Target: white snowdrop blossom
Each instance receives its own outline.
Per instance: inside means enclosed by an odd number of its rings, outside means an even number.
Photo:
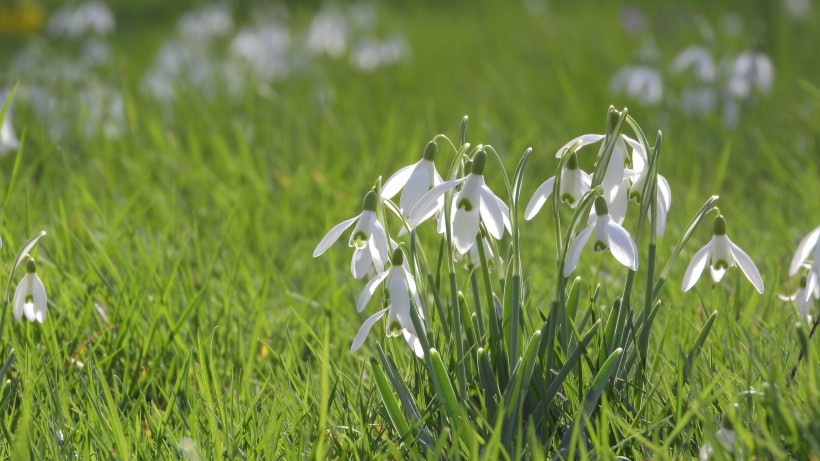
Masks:
[[[404,217],[408,217],[411,210],[430,189],[444,182],[436,170],[434,161],[437,150],[437,144],[431,140],[426,146],[421,160],[413,164],[403,167],[393,174],[384,184],[381,191],[382,199],[390,199],[402,190],[399,202],[399,207]],[[442,195],[437,202],[435,213],[440,216],[443,212],[444,204],[444,199]],[[443,232],[443,220],[440,219],[439,232]]]
[[[496,239],[501,239],[504,233],[505,228],[510,232],[509,207],[486,186],[483,175],[486,159],[486,152],[480,151],[475,154],[471,167],[471,173],[462,179],[444,182],[433,188],[423,196],[411,211],[409,219],[411,226],[416,226],[435,214],[440,199],[446,192],[460,184],[464,184],[461,190],[456,193],[453,199],[453,207],[451,219],[453,244],[460,254],[465,254],[475,242],[480,223],[483,222],[489,234]]]
[[[685,273],[682,284],[682,291],[687,291],[692,288],[700,277],[707,264],[710,266],[711,275],[714,282],[719,283],[723,278],[727,269],[733,266],[738,266],[757,291],[762,294],[764,290],[764,283],[756,266],[750,257],[727,237],[726,232],[725,218],[720,215],[715,218],[713,238],[701,249],[694,256]]]
[[[19,146],[19,141],[12,125],[12,114],[11,107],[9,107],[6,112],[5,116],[0,127],[0,156],[17,150]],[[0,109],[5,101],[0,99]]]
[[[559,195],[561,201],[567,204],[574,209],[580,199],[591,187],[591,176],[580,169],[578,164],[576,152],[572,152],[561,172],[561,177]],[[553,192],[555,176],[548,179],[537,188],[526,208],[524,216],[526,220],[530,220],[537,214]]]
[[[402,335],[417,357],[423,358],[425,354],[410,314],[414,304],[421,319],[425,318],[423,312],[414,278],[404,264],[402,249],[396,249],[391,258],[391,267],[370,280],[364,288],[357,301],[357,312],[361,312],[368,303],[380,284],[385,283],[390,305],[365,320],[355,336],[351,345],[350,352],[355,352],[362,346],[374,324],[386,314],[388,314],[388,320],[386,330],[386,336],[395,336]]]
[[[613,77],[610,83],[611,91],[616,94],[625,94],[642,104],[648,106],[654,105],[660,102],[663,94],[663,85],[660,73],[654,68],[647,65],[635,65],[633,66],[627,66],[618,71]]]
[[[792,302],[796,309],[801,320],[805,320],[807,323],[811,323],[810,309],[813,304],[813,299],[820,299],[820,287],[814,274],[810,273],[808,275],[801,277],[800,285],[797,291],[793,294],[789,296],[778,294],[778,297],[783,301]]]
[[[316,14],[312,20],[307,35],[306,47],[308,51],[317,55],[326,54],[333,58],[340,58],[345,52],[347,48],[350,34],[349,27],[346,18],[335,8],[329,7],[323,9]]]
[[[317,246],[313,253],[314,258],[322,254],[336,242],[344,231],[356,221],[356,225],[350,237],[348,245],[355,248],[351,262],[351,270],[355,278],[360,279],[364,277],[372,264],[377,272],[382,272],[389,253],[387,236],[384,228],[378,219],[376,212],[378,197],[375,192],[371,191],[365,196],[362,213],[336,225],[326,234]]]
[[[695,76],[696,80],[706,83],[714,81],[717,75],[717,68],[710,52],[705,46],[699,45],[692,45],[684,50],[676,56],[671,66],[673,71],[677,73],[681,73],[691,68]]]
[[[36,273],[36,265],[34,259],[29,259],[26,263],[26,273],[21,280],[15,291],[13,299],[13,315],[16,320],[20,320],[23,315],[30,321],[44,322],[46,317],[47,299],[45,289],[42,282]]]
[[[808,258],[811,253],[812,261],[809,272],[811,277],[820,285],[820,226],[813,230],[801,240],[794,256],[791,262],[789,270],[789,276],[795,275],[803,264]]]
[[[66,6],[56,11],[49,19],[46,29],[51,35],[75,38],[88,33],[103,35],[110,33],[115,27],[115,19],[112,11],[103,1],[92,0],[75,7]]]
[[[638,142],[627,138],[630,145],[633,148],[631,158],[632,168],[625,171],[625,176],[629,179],[628,190],[628,198],[640,204],[643,192],[649,172],[648,157],[644,147]],[[667,216],[671,203],[672,197],[671,190],[667,179],[658,173],[656,185],[656,208],[657,218],[650,216],[653,221],[655,221],[657,236],[662,237],[664,233],[667,220]]]
[[[768,93],[771,89],[774,77],[774,70],[771,61],[767,55],[758,51],[749,51],[739,55],[731,65],[730,74],[728,84],[728,90],[731,95],[738,99],[745,99],[749,97],[753,88],[756,87],[763,93]]]
[[[593,247],[595,252],[610,251],[617,261],[635,272],[638,267],[638,252],[636,244],[628,232],[610,216],[606,200],[602,195],[595,198],[594,209],[594,214],[589,217],[589,226],[580,232],[573,241],[567,253],[563,276],[568,277],[576,267],[582,251],[590,237],[594,232],[594,242]]]

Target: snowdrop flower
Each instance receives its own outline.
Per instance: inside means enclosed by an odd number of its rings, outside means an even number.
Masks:
[[[632,66],[627,66],[618,71],[612,79],[610,85],[611,91],[616,94],[625,93],[626,95],[635,99],[643,105],[654,105],[660,102],[663,92],[663,86],[660,74],[656,69],[647,65],[636,65]]]
[[[820,284],[820,227],[817,227],[802,239],[798,246],[797,250],[791,262],[788,275],[792,276],[796,274],[811,253],[813,261],[810,268],[810,277],[813,277],[818,284]]]
[[[719,283],[724,276],[727,269],[733,266],[737,265],[759,293],[764,293],[764,283],[757,268],[749,256],[729,239],[726,234],[725,219],[720,214],[714,220],[714,234],[710,242],[696,253],[688,267],[683,279],[682,288],[684,292],[692,288],[699,278],[708,263],[714,282]]]
[[[19,146],[19,141],[12,125],[12,111],[10,106],[6,112],[5,116],[0,127],[0,156],[17,150]],[[5,101],[0,99],[0,109]]]
[[[606,199],[602,196],[597,196],[594,203],[594,213],[589,219],[589,226],[578,234],[568,250],[563,276],[568,277],[576,267],[583,249],[590,237],[594,233],[594,242],[593,247],[595,252],[610,251],[619,262],[635,272],[638,267],[638,253],[636,244],[628,232],[611,217],[609,213]]]
[[[800,318],[809,323],[811,322],[811,317],[809,314],[809,310],[813,303],[811,298],[820,299],[820,288],[814,275],[810,273],[806,276],[801,277],[800,286],[797,291],[792,295],[787,296],[778,294],[778,297],[783,301],[789,301],[793,303]]]
[[[387,335],[392,336],[402,335],[418,358],[423,358],[425,353],[418,338],[412,319],[410,310],[415,304],[421,319],[425,318],[423,312],[414,279],[404,264],[403,253],[401,249],[396,249],[391,258],[391,268],[379,274],[367,283],[357,301],[357,312],[361,312],[370,300],[380,284],[385,283],[391,305],[366,319],[355,336],[351,345],[350,352],[355,352],[361,347],[373,325],[386,314],[388,314]]]
[[[396,195],[400,190],[402,191],[399,202],[399,207],[403,215],[407,217],[410,211],[429,190],[443,182],[435,167],[434,160],[438,145],[433,141],[429,141],[426,146],[423,153],[422,159],[415,163],[404,167],[395,172],[384,184],[381,191],[382,199],[389,199]],[[442,196],[438,202],[437,213],[444,209],[444,201]]]
[[[350,33],[348,24],[346,19],[336,8],[325,8],[316,14],[311,22],[307,36],[306,49],[312,53],[319,55],[326,54],[332,58],[339,58],[345,53],[348,43]]]
[[[625,176],[628,178],[628,198],[640,204],[643,192],[649,172],[648,165],[648,157],[642,145],[638,141],[628,140],[633,149],[631,158],[632,162],[632,168],[626,170]],[[661,237],[664,234],[668,211],[671,205],[671,189],[667,180],[662,175],[657,174],[656,195],[657,204],[656,208],[657,218],[652,217],[656,225],[657,236]]]
[[[47,25],[47,29],[50,34],[56,36],[64,36],[74,38],[79,37],[89,32],[101,35],[109,34],[115,27],[115,19],[111,10],[103,1],[92,0],[75,7],[64,7],[56,11],[51,17]]]
[[[714,81],[717,75],[717,69],[711,54],[707,48],[701,45],[693,45],[683,50],[674,60],[672,64],[673,72],[680,73],[690,68],[693,70],[696,79],[701,82],[710,82]]]
[[[464,254],[474,245],[479,228],[480,222],[483,222],[489,234],[498,239],[502,238],[505,227],[509,232],[511,228],[508,206],[486,186],[483,175],[486,159],[486,152],[480,151],[474,156],[471,168],[471,172],[466,178],[444,182],[433,188],[423,196],[413,208],[410,213],[409,221],[412,226],[416,226],[433,215],[437,208],[439,199],[448,191],[464,182],[463,188],[453,197],[453,208],[451,220],[453,244],[460,254]]]
[[[731,95],[738,99],[744,99],[748,98],[754,85],[763,93],[767,93],[771,90],[774,74],[774,70],[771,62],[767,55],[758,51],[749,51],[738,56],[731,65],[730,75],[728,83],[728,90]]]
[[[357,223],[349,239],[349,246],[355,247],[351,263],[351,270],[355,278],[360,279],[366,274],[371,264],[375,267],[377,272],[382,272],[389,253],[387,236],[384,228],[378,220],[376,209],[378,202],[378,197],[375,192],[371,191],[365,196],[362,213],[336,225],[326,234],[317,246],[313,253],[314,258],[322,254],[339,239],[342,233],[355,222]]]
[[[42,323],[46,319],[47,300],[46,293],[43,284],[36,273],[36,265],[34,259],[29,259],[26,263],[26,273],[16,288],[13,299],[13,314],[16,320],[20,320],[24,314],[29,321],[36,321]]]
[[[579,169],[576,152],[571,152],[566,164],[561,172],[561,177],[559,195],[562,202],[567,204],[574,209],[580,199],[590,188],[592,179],[590,175]],[[526,208],[524,216],[526,220],[531,220],[538,212],[546,202],[554,188],[555,176],[548,179],[537,188]]]

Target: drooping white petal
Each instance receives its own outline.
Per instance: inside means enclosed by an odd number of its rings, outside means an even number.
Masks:
[[[717,268],[714,266],[710,266],[710,270],[711,276],[714,282],[719,284],[727,271],[727,269],[721,268]]]
[[[423,310],[414,277],[412,276],[407,267],[405,267],[405,278],[409,291],[410,295],[412,298],[420,318],[423,319],[425,318],[424,310]]]
[[[538,213],[553,191],[554,185],[555,177],[551,177],[539,186],[534,193],[525,210],[525,215],[524,213],[525,220],[530,220]]]
[[[636,245],[632,238],[627,231],[613,220],[608,220],[605,225],[606,244],[617,261],[634,271],[637,271],[638,265],[638,253]]]
[[[619,224],[623,224],[627,212],[628,202],[628,180],[624,180],[613,192],[613,194],[608,202],[609,213],[613,220]]]
[[[361,312],[372,297],[376,290],[379,284],[386,278],[389,273],[389,270],[381,273],[377,275],[366,284],[361,293],[358,299],[356,308],[357,312]]]
[[[410,318],[410,313],[411,305],[409,292],[409,288],[406,281],[404,269],[398,267],[391,267],[389,276],[386,282],[388,285],[393,312],[404,326]]]
[[[14,293],[13,300],[13,313],[15,320],[20,320],[24,312],[24,308],[25,298],[27,293],[26,289],[27,285],[26,280],[29,274],[26,274],[17,286]]]
[[[589,239],[593,231],[594,225],[592,225],[580,232],[573,241],[567,253],[567,257],[565,261],[563,277],[568,277],[574,270],[579,260],[581,252]]]
[[[624,160],[625,156],[626,146],[622,139],[618,139],[615,144],[601,184],[604,190],[604,194],[608,196],[609,202],[618,190],[616,190],[623,181],[624,177],[625,165]]]
[[[791,262],[789,270],[789,275],[792,276],[796,274],[802,264],[808,257],[812,250],[818,243],[818,239],[820,239],[820,227],[817,227],[802,239],[799,244],[796,252]]]
[[[452,231],[453,243],[457,250],[461,254],[465,254],[474,243],[479,229],[479,225],[480,215],[479,208],[474,206],[469,212],[463,208],[457,208],[453,214]]]
[[[406,341],[413,351],[418,358],[424,358],[425,353],[421,344],[416,334],[406,329],[401,330]]]
[[[415,163],[404,167],[395,172],[382,186],[381,191],[381,195],[383,199],[389,199],[395,196],[405,186],[416,167],[417,163]]]
[[[377,271],[381,272],[384,268],[383,262],[389,260],[389,255],[390,253],[385,229],[377,219],[373,219],[371,226],[371,238],[368,244],[373,247],[374,259]]]
[[[351,261],[351,271],[355,278],[360,279],[366,275],[373,260],[373,256],[370,245],[367,245],[361,248],[355,248],[353,254]]]
[[[408,220],[413,227],[417,226],[434,215],[442,208],[443,202],[442,198],[447,192],[463,182],[465,178],[456,180],[446,181],[434,187],[427,192],[422,197],[410,211],[408,214]]]
[[[365,210],[361,213],[360,217],[351,233],[348,244],[352,247],[365,245],[372,234],[374,229],[374,225],[378,223],[378,218],[375,212],[370,210]]]
[[[760,294],[764,293],[764,283],[756,266],[749,256],[740,248],[729,239],[727,238],[732,255],[737,265]]]
[[[379,311],[365,320],[355,336],[351,345],[350,350],[351,353],[355,352],[362,346],[374,324],[386,314],[391,307],[388,307]]]
[[[433,185],[433,164],[431,161],[422,159],[417,165],[415,169],[410,176],[402,192],[400,199],[400,207],[405,216],[421,198]]]
[[[671,189],[668,182],[664,176],[658,175],[657,180],[656,186],[658,195],[658,207],[661,207],[661,203],[667,212],[671,206],[672,202],[672,196]]]
[[[481,219],[485,224],[489,233],[498,240],[502,238],[505,227],[509,227],[505,221],[507,217],[508,210],[504,210],[501,205],[507,206],[503,202],[499,203],[500,201],[486,185],[481,185],[479,189],[480,199],[480,215]]]
[[[354,222],[358,220],[361,214],[344,221],[336,225],[325,235],[317,246],[313,253],[314,258],[322,254],[331,246],[336,242],[344,231],[351,226]]]
[[[560,158],[564,155],[568,153],[570,148],[577,144],[574,150],[578,150],[583,147],[587,145],[595,143],[601,140],[605,137],[604,135],[594,134],[585,134],[575,138],[568,142],[558,150],[556,154],[556,158]]]
[[[708,262],[709,262],[712,245],[712,240],[696,253],[686,270],[682,284],[682,291],[686,292],[692,288],[700,277]]]

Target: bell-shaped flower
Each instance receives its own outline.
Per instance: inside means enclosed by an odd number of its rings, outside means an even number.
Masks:
[[[559,195],[562,202],[567,204],[574,209],[582,196],[590,189],[591,183],[591,176],[579,168],[576,152],[572,152],[561,172],[561,177]],[[555,176],[548,179],[537,188],[526,208],[524,216],[526,220],[532,219],[538,212],[546,202],[553,191],[554,187]]]
[[[457,253],[455,255],[456,260],[464,260],[468,268],[473,267],[477,267],[481,265],[481,259],[479,250],[477,245],[478,241],[476,241],[476,244],[472,245],[465,256]],[[489,239],[482,239],[486,261],[488,266],[492,267],[497,264],[501,263],[500,258],[496,261],[495,255],[490,244]]]
[[[632,168],[625,169],[625,177],[629,178],[628,191],[629,199],[639,203],[641,202],[643,192],[649,172],[648,157],[643,147],[639,142],[629,139],[628,142],[632,148],[632,153],[631,158]],[[667,180],[662,175],[658,174],[656,186],[656,197],[657,203],[656,209],[657,215],[656,226],[657,236],[661,237],[664,234],[668,211],[671,205],[671,189]]]
[[[475,242],[480,223],[483,222],[489,234],[498,239],[502,239],[505,227],[509,232],[511,228],[508,206],[486,186],[483,175],[487,154],[483,151],[479,151],[474,157],[471,167],[471,173],[462,179],[445,182],[433,188],[422,197],[410,213],[409,221],[412,226],[416,226],[434,214],[438,201],[446,192],[460,184],[464,184],[461,190],[454,195],[452,215],[451,219],[453,244],[460,254],[465,254]]]
[[[433,141],[429,141],[426,146],[421,160],[398,170],[382,186],[381,194],[383,199],[390,199],[401,190],[399,205],[400,211],[405,218],[409,217],[410,211],[429,190],[443,182],[435,167],[434,161],[437,150],[437,144]],[[442,218],[444,207],[444,200],[443,196],[436,202],[437,206],[434,213],[439,219],[439,232],[444,233],[444,222]],[[403,233],[406,229],[402,228]]]
[[[378,202],[378,196],[375,192],[371,191],[365,196],[362,213],[336,225],[326,234],[317,246],[313,253],[313,257],[317,257],[322,254],[336,242],[344,231],[356,221],[356,225],[350,237],[348,245],[355,248],[351,262],[351,270],[354,276],[359,279],[365,275],[372,264],[378,273],[384,271],[385,262],[389,256],[389,252],[387,236],[384,228],[378,220],[376,209]]]
[[[624,67],[615,74],[610,83],[610,88],[613,93],[618,94],[625,94],[646,106],[655,105],[661,101],[663,94],[663,85],[661,76],[657,69],[647,65],[633,65]]]
[[[791,262],[789,270],[789,276],[794,276],[811,254],[813,261],[810,268],[810,273],[814,274],[814,277],[820,285],[820,227],[817,227],[802,239],[799,244],[796,252]]]
[[[419,358],[423,358],[425,353],[419,340],[411,315],[411,310],[414,304],[421,320],[424,316],[414,279],[405,264],[402,249],[396,249],[391,258],[391,268],[379,274],[367,283],[357,301],[357,311],[361,312],[371,299],[380,284],[385,283],[390,304],[385,308],[365,320],[353,340],[350,351],[355,352],[362,346],[374,324],[386,314],[388,314],[387,335],[392,336],[403,335],[407,343]]]
[[[46,316],[47,302],[47,298],[44,286],[40,279],[36,273],[36,265],[34,259],[29,259],[26,263],[26,273],[16,288],[13,299],[13,314],[15,319],[18,320],[24,315],[30,321],[44,322]]]
[[[764,283],[756,266],[749,256],[729,239],[726,234],[725,218],[719,215],[714,220],[714,234],[710,242],[696,253],[687,269],[682,282],[682,291],[687,291],[692,288],[700,277],[707,264],[710,266],[711,275],[715,283],[719,283],[724,276],[727,269],[733,266],[738,266],[757,291],[762,294],[764,290]]]
[[[594,203],[594,214],[589,217],[589,226],[580,232],[575,238],[570,246],[565,263],[563,276],[568,277],[574,270],[577,265],[582,251],[590,237],[594,232],[594,240],[593,247],[595,252],[610,251],[619,262],[635,272],[638,267],[638,253],[636,244],[628,232],[610,216],[606,199],[601,196],[597,196]]]
[[[774,76],[774,69],[770,60],[767,55],[759,51],[748,51],[739,55],[732,63],[730,73],[728,84],[728,90],[731,95],[738,99],[745,99],[749,97],[753,88],[756,87],[763,93],[768,93],[771,89]]]
[[[12,152],[17,150],[19,146],[19,141],[12,125],[12,115],[11,106],[7,110],[0,126],[0,155],[4,155],[7,153]],[[0,108],[2,108],[4,102],[0,99]]]
[[[679,73],[691,68],[697,81],[706,83],[714,81],[717,75],[717,69],[711,54],[709,50],[704,46],[700,45],[692,45],[684,50],[676,56],[671,66],[674,72]]]
[[[787,296],[778,294],[779,298],[784,301],[791,301],[795,307],[800,318],[808,323],[811,323],[810,308],[813,303],[813,299],[820,299],[820,285],[812,272],[801,278],[799,289],[794,294]]]

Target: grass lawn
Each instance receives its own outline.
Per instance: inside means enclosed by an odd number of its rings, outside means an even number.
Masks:
[[[25,273],[24,264],[10,274],[18,249],[40,229],[48,232],[30,252],[49,299],[45,322],[13,321],[13,303],[5,302],[0,323],[0,455],[14,459],[219,459],[512,457],[649,458],[778,459],[820,458],[820,345],[791,305],[776,296],[796,292],[800,277],[789,277],[789,265],[800,240],[820,223],[820,65],[809,44],[820,43],[818,9],[791,16],[783,2],[695,2],[690,4],[547,2],[391,2],[357,5],[374,17],[365,33],[405,44],[400,59],[368,72],[350,63],[355,39],[339,60],[323,54],[306,58],[301,47],[320,2],[272,6],[243,1],[232,9],[232,30],[206,44],[213,60],[197,78],[198,55],[176,77],[173,98],[150,97],[144,76],[157,65],[159,48],[170,40],[197,45],[176,32],[178,17],[193,6],[112,1],[117,28],[104,38],[111,56],[72,75],[68,69],[82,54],[82,43],[46,34],[0,36],[0,81],[8,90],[17,85],[13,124],[21,145],[0,159],[1,265],[9,275],[10,294]],[[402,338],[385,338],[380,322],[360,350],[349,353],[354,334],[376,308],[357,314],[355,305],[367,279],[352,278],[346,241],[314,259],[311,254],[329,228],[362,212],[362,199],[376,182],[420,158],[427,142],[441,132],[457,145],[462,117],[468,115],[467,141],[494,147],[510,178],[523,153],[533,148],[521,185],[522,207],[559,165],[554,153],[576,135],[605,132],[608,107],[627,108],[653,146],[658,130],[664,134],[658,170],[671,185],[672,201],[664,237],[657,240],[656,279],[691,219],[712,194],[727,222],[727,235],[750,255],[766,284],[760,295],[736,267],[718,284],[705,273],[691,291],[680,291],[689,260],[712,238],[712,214],[695,231],[668,272],[648,338],[648,362],[641,372],[601,374],[615,350],[606,323],[628,344],[629,326],[617,323],[616,300],[622,293],[628,272],[611,257],[586,250],[567,284],[580,275],[578,317],[566,323],[568,343],[541,341],[533,378],[520,384],[522,409],[506,440],[504,418],[487,418],[483,380],[458,387],[460,367],[478,353],[468,346],[466,359],[442,328],[469,318],[475,304],[467,270],[455,265],[467,301],[466,318],[445,320],[430,306],[435,342],[476,438],[471,439],[430,374],[430,354],[417,360]],[[695,43],[711,49],[722,80],[734,57],[757,46],[770,58],[775,75],[769,93],[756,90],[738,104],[738,119],[726,126],[724,87],[717,83],[718,108],[699,115],[686,114],[678,95],[694,81],[691,75],[670,70],[676,54]],[[520,223],[521,337],[503,348],[517,360],[550,316],[557,280],[554,218],[549,210]],[[286,74],[224,78],[230,41],[242,28],[275,25],[287,31]],[[664,77],[663,99],[652,106],[610,90],[610,79],[621,67],[641,62],[654,66]],[[414,422],[403,398],[401,411],[413,427],[403,435],[375,376],[389,361],[417,403],[421,422]],[[541,385],[550,382],[597,318],[602,324],[549,404],[538,407]],[[642,259],[632,296],[637,319],[645,296],[646,232],[637,242]],[[430,223],[422,225],[419,237],[432,266],[440,253],[439,239]],[[498,161],[487,160],[487,185],[508,203]],[[438,172],[445,172],[456,151],[439,138]],[[578,152],[581,168],[592,172],[595,146]],[[508,271],[512,241],[509,233],[498,244]],[[492,283],[507,313],[510,300],[496,277]],[[635,228],[640,220],[637,206],[630,209],[623,226]],[[450,308],[446,266],[442,262],[440,289]],[[41,89],[55,103],[37,108]],[[564,206],[559,215],[566,226],[573,212]],[[355,4],[336,7],[352,19]],[[794,381],[788,375],[804,350]],[[731,427],[733,454],[724,438]]]

